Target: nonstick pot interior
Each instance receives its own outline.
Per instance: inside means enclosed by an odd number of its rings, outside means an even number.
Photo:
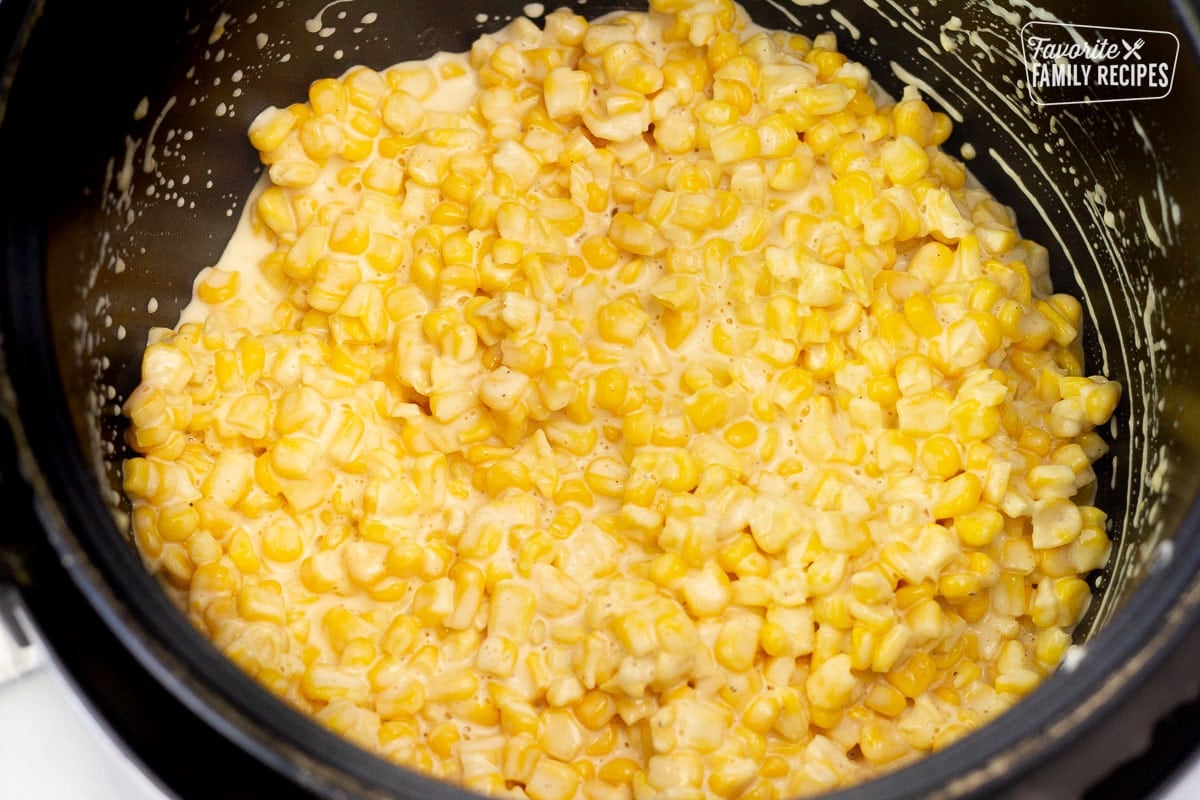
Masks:
[[[146,574],[128,541],[120,487],[121,403],[138,381],[140,354],[151,326],[173,326],[200,269],[215,263],[260,172],[245,129],[261,108],[302,100],[311,81],[362,63],[378,68],[445,49],[456,51],[525,10],[522,2],[381,3],[343,2],[128,3],[124,4],[4,3],[0,13],[14,34],[0,152],[5,206],[4,349],[24,474],[37,496],[39,523],[76,591],[157,688],[242,751],[318,794],[449,796],[457,792],[373,759],[289,710],[246,678],[196,633]],[[898,95],[902,76],[917,76],[931,103],[961,120],[946,148],[956,155],[968,144],[978,155],[968,165],[983,184],[1016,210],[1024,235],[1049,247],[1055,287],[1084,299],[1088,369],[1121,381],[1126,393],[1107,437],[1113,449],[1098,465],[1098,504],[1108,512],[1115,547],[1110,566],[1096,580],[1097,598],[1077,634],[1084,656],[980,734],[848,796],[964,796],[1005,786],[1059,751],[1066,739],[1097,725],[1148,676],[1191,625],[1200,557],[1195,507],[1200,478],[1199,344],[1200,167],[1193,155],[1200,110],[1195,17],[1182,3],[1135,9],[1129,3],[1048,4],[1044,9],[983,3],[808,3],[746,2],[756,22],[812,34],[833,29],[844,52],[867,65],[883,87]],[[1033,18],[1175,31],[1182,43],[1174,85],[1167,99],[1046,109],[1033,106],[1024,90],[1018,28]],[[576,8],[590,17],[627,4],[590,0]],[[36,594],[36,569],[23,582]]]

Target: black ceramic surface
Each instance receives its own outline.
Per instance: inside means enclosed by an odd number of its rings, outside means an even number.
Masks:
[[[115,410],[137,381],[140,353],[150,326],[173,326],[198,270],[215,262],[259,173],[245,130],[261,107],[303,100],[309,82],[361,63],[378,68],[445,49],[459,50],[522,11],[522,2],[276,2],[71,4],[0,3],[0,25],[16,42],[8,65],[0,154],[6,246],[0,267],[6,389],[24,478],[5,472],[13,523],[0,528],[1,573],[19,582],[68,670],[121,736],[179,792],[212,797],[223,776],[183,764],[153,731],[177,728],[203,749],[263,767],[237,796],[293,795],[295,784],[316,795],[428,797],[464,794],[373,759],[294,713],[243,676],[194,631],[144,572],[122,528],[119,477],[121,421]],[[883,87],[898,94],[901,74],[914,74],[933,90],[929,100],[963,117],[947,147],[955,156],[966,142],[979,154],[969,165],[983,184],[1016,209],[1023,233],[1049,247],[1055,287],[1086,299],[1088,369],[1121,381],[1126,391],[1109,437],[1114,447],[1099,467],[1099,503],[1110,515],[1116,552],[1079,636],[1088,653],[1071,674],[1058,674],[1009,715],[917,766],[847,792],[844,797],[929,797],[1048,791],[1065,798],[1099,782],[1145,745],[1153,721],[1197,692],[1198,678],[1170,671],[1194,625],[1199,558],[1196,501],[1200,475],[1196,308],[1200,306],[1200,161],[1193,156],[1200,106],[1195,10],[1184,3],[1144,6],[1113,2],[1027,4],[839,2],[811,7],[782,1],[746,3],[758,23],[806,32],[836,31],[843,51],[866,64]],[[1046,110],[1028,102],[1016,36],[1021,23],[1049,15],[1074,23],[1173,30],[1183,42],[1174,85],[1167,99]],[[627,3],[591,0],[575,8],[591,17]],[[26,490],[34,492],[36,518],[24,515]]]

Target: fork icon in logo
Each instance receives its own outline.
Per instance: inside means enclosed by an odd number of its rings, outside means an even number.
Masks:
[[[1141,61],[1142,59],[1140,52],[1145,43],[1144,39],[1140,38],[1131,45],[1126,39],[1121,39],[1125,52],[1123,57],[1127,62],[1131,57]]]

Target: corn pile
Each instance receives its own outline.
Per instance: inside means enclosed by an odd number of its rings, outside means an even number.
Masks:
[[[133,450],[123,472],[138,550],[213,643],[265,686],[367,750],[488,794],[537,799],[779,798],[845,786],[947,745],[1028,694],[1061,660],[1091,595],[1083,576],[1106,563],[1105,513],[1088,504],[1104,443],[1095,432],[1119,403],[1119,384],[1082,375],[1079,302],[1050,290],[1045,249],[1018,236],[1013,216],[940,149],[951,123],[911,92],[895,103],[873,92],[867,70],[837,52],[835,39],[761,30],[729,0],[652,0],[651,9],[590,22],[567,10],[513,23],[462,53],[314,82],[307,102],[265,111],[249,129],[270,178],[254,194],[248,232],[266,255],[257,264],[209,267],[198,277],[193,321],[152,332],[140,385],[125,405]]]

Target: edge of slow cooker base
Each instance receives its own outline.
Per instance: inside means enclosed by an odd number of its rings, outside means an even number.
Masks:
[[[287,709],[204,643],[180,613],[170,613],[164,596],[141,597],[151,584],[130,553],[112,552],[121,540],[80,454],[79,443],[64,416],[67,408],[46,329],[45,293],[36,274],[20,286],[12,273],[15,263],[36,272],[44,262],[37,244],[13,240],[7,248],[10,293],[4,310],[6,343],[23,398],[38,398],[21,411],[29,445],[22,450],[39,498],[42,535],[32,528],[22,535],[33,540],[27,566],[32,579],[23,591],[36,619],[79,691],[135,753],[175,791],[197,797],[308,797],[307,790],[338,798],[410,775],[357,749]],[[1070,797],[1091,790],[1097,776],[1145,747],[1158,707],[1168,708],[1173,681],[1151,680],[1151,673],[1181,651],[1180,642],[1196,624],[1194,604],[1155,634],[1132,623],[1163,618],[1193,579],[1196,556],[1189,565],[1175,563],[1154,581],[1159,594],[1134,598],[1143,616],[1122,613],[1112,634],[1097,636],[1111,651],[1092,650],[1073,675],[1057,675],[1016,709],[950,748],[895,773],[829,797],[878,798],[885,787],[893,798],[970,797],[994,795]],[[27,207],[0,209],[10,231],[29,238],[35,212]],[[427,778],[412,776],[414,787],[439,786]],[[1149,697],[1134,709],[1122,708],[1145,692]],[[1093,748],[1078,749],[1080,736],[1093,738]],[[18,205],[17,189],[9,188],[4,200]],[[441,796],[467,796],[460,790],[447,786]],[[1101,699],[1088,697],[1100,686],[1110,687]],[[1133,668],[1122,661],[1150,653]],[[338,770],[348,778],[342,788],[337,785]],[[393,785],[379,792],[412,788]]]

